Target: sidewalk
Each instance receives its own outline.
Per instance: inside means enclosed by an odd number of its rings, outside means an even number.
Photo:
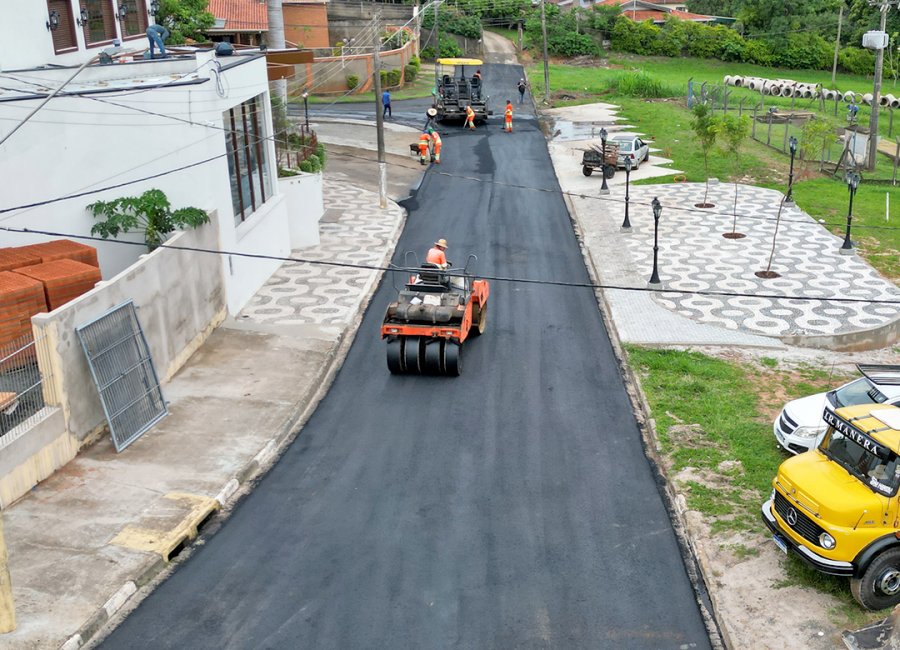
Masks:
[[[856,255],[840,255],[841,240],[797,207],[786,207],[782,212],[771,269],[781,277],[763,280],[754,274],[768,267],[781,192],[743,185],[738,188],[737,231],[746,236],[737,240],[722,237],[732,231],[733,184],[710,183],[710,210],[694,207],[703,201],[705,187],[701,182],[634,186],[634,181],[678,172],[661,166],[669,162],[654,155],[630,176],[630,231],[623,231],[625,175],[620,169],[609,182],[610,194],[600,196],[601,177],[581,175],[580,151],[590,143],[599,144],[597,133],[602,126],[611,133],[636,133],[616,123],[615,107],[604,103],[545,111],[557,121],[549,150],[562,190],[573,194],[569,199],[572,212],[602,285],[646,289],[653,265],[654,218],[649,203],[657,196],[663,207],[659,225],[658,270],[664,291],[655,292],[606,289],[603,294],[622,342],[649,345],[730,345],[782,348],[788,345],[849,350],[882,348],[897,340],[900,330],[900,316],[895,305],[830,301],[826,298],[856,298],[866,300],[900,300],[900,290]],[[815,296],[824,300],[793,300],[794,295]],[[708,291],[733,295],[677,293],[683,291]],[[785,296],[759,299],[742,294]]]
[[[164,558],[176,555],[228,499],[257,474],[295,433],[325,393],[354,336],[364,310],[380,276],[379,272],[285,263],[237,317],[218,328],[164,389],[171,414],[121,454],[117,454],[105,436],[3,513],[18,628],[2,637],[2,648],[77,648],[93,637],[136,591],[166,568]],[[320,227],[321,245],[293,252],[297,257],[383,266],[390,256],[405,220],[405,211],[393,202],[383,211],[377,207],[377,194],[326,177],[324,185],[325,213]]]

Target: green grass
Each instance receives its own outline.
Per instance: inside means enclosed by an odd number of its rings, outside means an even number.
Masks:
[[[672,168],[684,171],[687,181],[702,182],[707,176],[702,153],[690,125],[692,117],[680,98],[649,101],[621,93],[622,69],[614,69],[555,65],[550,67],[551,91],[559,99],[553,105],[566,105],[604,101],[620,106],[622,116],[646,135],[661,152],[662,156],[673,160]],[[900,280],[900,217],[885,222],[885,194],[889,194],[893,212],[900,210],[900,187],[862,183],[855,197],[853,239],[858,245],[860,255],[888,279]],[[725,181],[740,178],[744,182],[784,191],[787,185],[789,157],[748,137],[743,147],[739,166],[717,146],[709,156],[708,176]],[[798,162],[795,171],[797,180],[793,192],[798,205],[814,218],[824,220],[831,231],[841,236],[845,226],[848,203],[847,186],[842,180],[823,177],[817,172],[815,163]],[[630,66],[644,65],[644,72],[639,74],[643,84],[678,85],[694,74],[696,78],[712,78],[730,72],[761,74],[766,69],[771,77],[789,77],[794,71],[796,80],[813,81],[825,74],[812,71],[771,70],[755,66],[738,66],[739,70],[732,70],[720,62],[694,59],[662,59],[649,57],[626,59]],[[892,170],[890,159],[879,154],[876,172],[863,172],[864,178],[889,178]],[[527,71],[533,83],[542,84],[542,67],[534,64]],[[779,146],[784,139],[784,126],[773,125],[772,143]],[[636,182],[640,184],[671,183],[671,177],[659,177]],[[757,137],[766,138],[767,125],[757,122]],[[840,78],[849,83],[863,83],[864,79],[845,75]],[[896,130],[900,134],[900,115]],[[657,71],[655,77],[648,71]]]
[[[514,44],[518,44],[518,34],[517,30],[499,27],[485,27],[483,31],[489,31],[496,34],[500,35],[509,40]]]

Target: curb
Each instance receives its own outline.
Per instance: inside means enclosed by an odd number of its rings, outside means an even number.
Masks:
[[[659,439],[651,410],[641,387],[640,381],[627,362],[627,358],[617,331],[605,293],[601,288],[594,291],[615,356],[624,380],[626,391],[634,408],[637,424],[642,434],[644,451],[656,476],[657,485],[672,522],[677,542],[681,549],[686,571],[694,589],[697,602],[713,648],[734,648],[735,646],[718,614],[719,609],[714,591],[709,588],[709,579],[713,574],[707,558],[688,533],[689,527],[685,515],[686,508],[684,496],[678,493],[667,472],[659,455]],[[594,284],[601,284],[598,269],[588,248],[584,242],[583,231],[570,197],[563,193],[564,200],[589,276]]]
[[[274,461],[297,436],[329,390],[334,379],[349,351],[370,302],[384,275],[384,270],[374,274],[362,289],[362,297],[357,310],[347,327],[341,332],[317,375],[281,426],[279,432],[265,443],[260,451],[223,486],[214,498],[222,508],[230,503],[241,488],[261,477]],[[153,581],[171,564],[158,557],[138,571],[137,577],[127,581],[71,636],[60,646],[58,650],[78,650],[94,638],[97,634],[141,589]],[[400,209],[401,216],[389,238],[386,250],[378,266],[386,267],[394,253],[399,237],[405,227],[408,211],[396,201],[391,201]]]

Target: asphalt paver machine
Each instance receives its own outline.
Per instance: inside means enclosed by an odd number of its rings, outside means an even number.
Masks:
[[[435,92],[436,119],[440,122],[466,119],[466,106],[471,106],[475,114],[475,123],[484,123],[492,112],[488,108],[489,97],[483,92],[482,80],[474,75],[482,61],[478,59],[462,58],[441,58],[436,60],[438,77]]]

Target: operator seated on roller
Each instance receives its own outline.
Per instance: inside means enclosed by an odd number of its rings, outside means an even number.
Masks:
[[[427,253],[425,261],[436,265],[441,269],[446,269],[450,266],[446,258],[445,252],[448,246],[446,239],[441,238],[434,243],[434,245]]]

